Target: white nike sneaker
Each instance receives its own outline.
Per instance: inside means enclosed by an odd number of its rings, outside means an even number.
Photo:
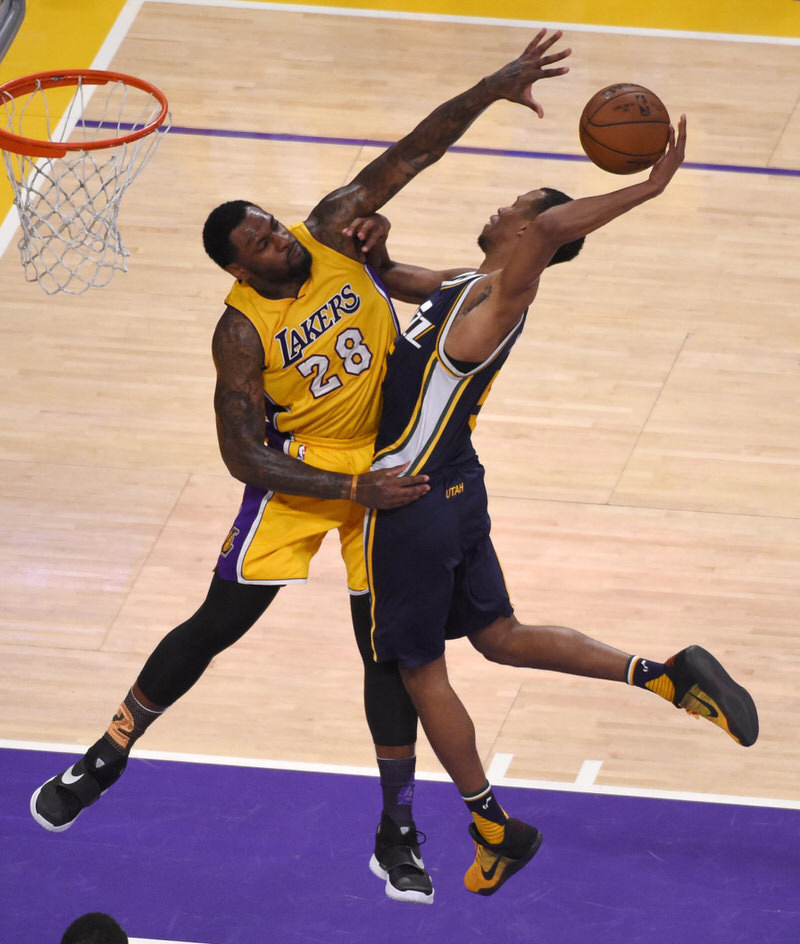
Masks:
[[[385,893],[390,899],[415,903],[432,904],[434,899],[434,891],[431,879],[420,856],[419,843],[425,841],[425,837],[413,826],[404,833],[388,815],[384,814],[376,833],[375,850],[369,864],[370,869],[373,874],[385,881]]]

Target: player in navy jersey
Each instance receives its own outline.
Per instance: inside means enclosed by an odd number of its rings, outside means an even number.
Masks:
[[[629,655],[563,626],[525,626],[516,619],[492,543],[483,471],[470,438],[476,416],[523,325],[545,267],[577,256],[585,235],[664,191],[685,157],[686,122],[683,116],[664,156],[654,165],[647,180],[605,195],[576,200],[551,189],[530,191],[492,216],[478,239],[485,258],[477,271],[434,272],[393,262],[381,242],[368,257],[394,296],[416,302],[428,295],[389,355],[383,389],[384,404],[372,469],[407,463],[407,474],[428,474],[430,491],[415,503],[390,511],[368,511],[364,535],[368,576],[373,604],[373,650],[377,661],[396,660],[431,745],[472,813],[470,829],[476,856],[464,877],[468,891],[490,896],[531,859],[542,841],[538,829],[506,814],[495,797],[477,753],[473,723],[449,681],[445,656],[445,639],[467,636],[475,648],[493,662],[625,682],[651,690],[691,713],[708,718],[745,747],[755,742],[758,732],[757,712],[748,692],[732,680],[713,656],[695,645],[660,663]]]

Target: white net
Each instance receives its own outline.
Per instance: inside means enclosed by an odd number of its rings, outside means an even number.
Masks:
[[[170,125],[169,115],[156,131],[154,124],[163,105],[153,93],[132,86],[122,79],[94,85],[78,77],[73,80],[72,98],[56,128],[51,125],[52,89],[43,88],[41,81],[26,95],[0,93],[0,122],[5,116],[5,130],[14,135],[51,142],[82,142],[109,141],[108,147],[68,150],[63,157],[36,157],[4,149],[3,156],[22,230],[18,248],[27,281],[37,281],[46,292],[76,294],[108,284],[115,270],[126,271],[128,253],[121,240],[118,223],[121,196],[151,158]],[[142,137],[122,143],[113,141],[153,124],[153,129]]]

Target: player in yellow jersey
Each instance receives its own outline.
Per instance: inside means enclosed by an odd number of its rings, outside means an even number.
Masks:
[[[354,628],[365,669],[365,712],[376,748],[383,795],[383,809],[370,866],[393,899],[432,903],[434,890],[419,853],[419,837],[411,815],[417,718],[394,663],[375,664],[370,651],[370,605],[361,542],[364,507],[388,509],[411,502],[427,492],[426,476],[400,476],[401,468],[368,472],[378,423],[385,357],[398,329],[390,301],[365,265],[364,245],[343,231],[355,218],[371,216],[422,170],[439,159],[489,105],[504,98],[543,114],[529,87],[536,81],[568,72],[560,63],[571,51],[549,52],[562,33],[540,30],[520,56],[434,110],[415,129],[365,167],[349,183],[322,198],[303,223],[289,228],[249,201],[231,201],[216,208],[207,219],[202,237],[209,256],[236,279],[214,334],[213,353],[217,371],[215,406],[220,452],[231,474],[246,485],[240,512],[222,548],[206,601],[191,618],[168,634],[154,650],[105,733],[78,762],[37,789],[30,802],[35,821],[54,832],[68,828],[82,810],[99,798],[122,774],[132,746],[154,720],[197,681],[213,657],[240,638],[264,612],[282,584],[306,580],[310,560],[327,532],[338,529],[346,566]]]

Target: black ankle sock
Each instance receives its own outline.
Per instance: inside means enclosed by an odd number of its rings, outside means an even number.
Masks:
[[[471,813],[476,827],[481,836],[492,844],[497,844],[503,841],[505,834],[505,825],[509,817],[494,797],[491,786],[487,783],[486,787],[476,795],[462,798]]]
[[[647,660],[637,656],[631,656],[628,662],[626,674],[626,681],[631,685],[642,688],[651,688],[653,682],[666,673],[666,665],[651,660]]]

